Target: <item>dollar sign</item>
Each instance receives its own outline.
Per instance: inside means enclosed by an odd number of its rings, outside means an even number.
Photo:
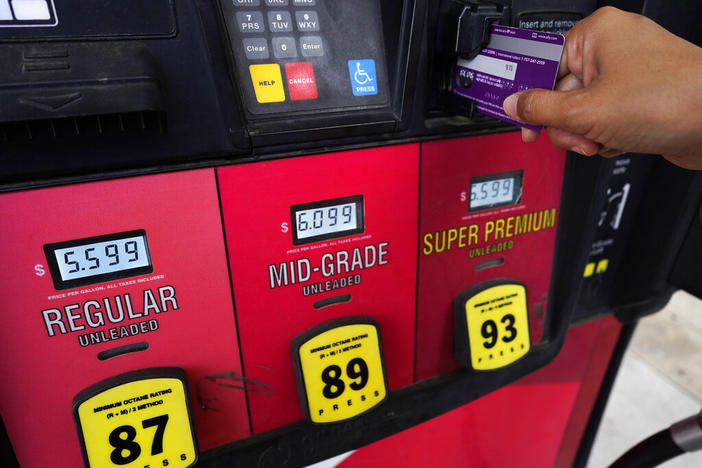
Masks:
[[[38,264],[34,266],[35,272],[35,274],[40,277],[44,276],[45,275],[45,271],[43,265],[39,264]]]

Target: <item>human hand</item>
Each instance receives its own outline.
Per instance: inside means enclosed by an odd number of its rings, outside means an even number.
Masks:
[[[546,126],[553,145],[585,155],[613,156],[625,151],[660,154],[675,164],[688,169],[702,169],[702,49],[670,33],[647,18],[606,6],[579,22],[567,34],[555,91],[529,90],[510,96],[504,101],[504,111],[513,118],[530,124]],[[535,141],[539,133],[522,128],[522,137],[525,142]]]

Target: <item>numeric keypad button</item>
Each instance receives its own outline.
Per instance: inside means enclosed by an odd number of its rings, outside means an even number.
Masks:
[[[290,13],[286,11],[271,11],[267,14],[269,30],[272,32],[292,32],[293,28],[292,19]]]
[[[265,31],[265,26],[263,16],[261,12],[253,11],[246,11],[244,12],[237,12],[236,17],[238,28],[241,33],[260,33]]]
[[[320,29],[319,21],[317,12],[313,11],[298,11],[294,13],[296,17],[296,22],[298,30],[302,32],[315,31],[319,31]]]
[[[272,40],[272,45],[275,58],[293,58],[297,57],[297,50],[294,38],[292,37],[274,37]]]

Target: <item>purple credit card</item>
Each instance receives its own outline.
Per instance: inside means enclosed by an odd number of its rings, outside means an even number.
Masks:
[[[453,92],[458,95],[475,101],[477,109],[482,113],[516,125],[538,131],[543,128],[518,122],[505,114],[502,106],[505,99],[511,94],[531,88],[553,89],[565,40],[563,35],[522,29],[499,25],[492,25],[489,44],[472,60],[459,59],[454,69],[452,83]]]

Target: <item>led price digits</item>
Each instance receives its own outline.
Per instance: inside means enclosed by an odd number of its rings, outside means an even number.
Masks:
[[[350,227],[355,228],[355,221],[354,216],[355,208],[355,204],[342,205],[298,212],[297,225],[299,233],[304,232],[310,229],[323,231],[327,228],[332,228],[340,224],[342,228]],[[311,222],[307,221],[311,216]],[[305,235],[300,237],[306,237]]]
[[[297,245],[335,238],[363,232],[364,228],[364,208],[362,195],[353,196],[296,205],[290,207],[291,222],[293,226],[293,244]]]
[[[104,246],[104,257],[112,261],[106,264],[108,267],[120,264],[119,244],[114,243]],[[139,260],[139,249],[136,241],[129,241],[122,244],[125,256],[129,256],[126,260],[127,263],[135,262]],[[86,268],[81,266],[80,262],[72,259],[71,257],[76,254],[76,249],[63,251],[64,264],[73,267],[66,272],[69,274],[76,273]],[[96,248],[86,248],[84,251],[84,258],[90,263],[87,269],[90,270],[99,269],[101,264],[100,259],[100,254],[94,257]],[[103,257],[103,266],[106,260]]]
[[[480,182],[471,185],[471,194],[470,199],[472,207],[489,205],[497,203],[501,203],[512,199],[514,191],[514,179],[511,178]]]
[[[511,198],[513,187],[513,179],[507,179],[497,180],[490,182],[486,182],[480,183],[471,187],[471,201],[491,199],[498,199],[503,197],[507,197]]]
[[[520,202],[522,189],[523,171],[520,170],[484,176],[470,177],[470,191],[469,211],[496,208],[501,206],[514,205]]]
[[[56,289],[64,289],[109,280],[153,272],[145,230],[140,230],[131,231],[45,245],[44,249]]]

